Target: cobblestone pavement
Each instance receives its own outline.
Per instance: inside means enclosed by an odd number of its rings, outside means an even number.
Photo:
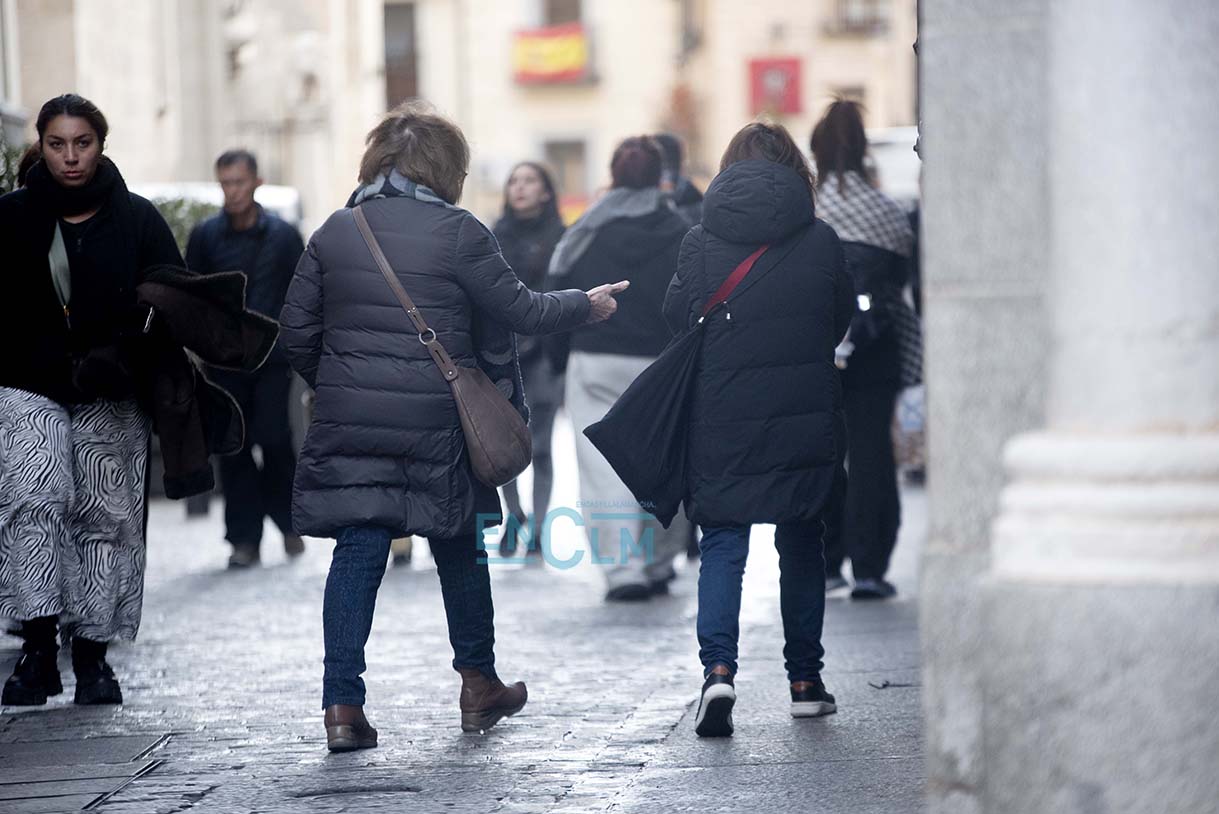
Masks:
[[[227,573],[218,500],[209,518],[187,521],[180,503],[158,502],[151,509],[148,585],[143,626],[138,643],[111,649],[127,702],[120,708],[74,707],[70,688],[42,709],[0,711],[0,812],[95,810],[112,814],[190,812],[676,812],[680,811],[913,812],[922,810],[923,780],[915,568],[925,522],[923,492],[906,490],[903,534],[893,572],[902,598],[877,605],[832,598],[826,617],[827,681],[841,712],[819,720],[792,720],[788,715],[778,603],[777,564],[769,528],[756,528],[746,578],[735,738],[701,741],[691,731],[700,676],[694,632],[695,569],[683,569],[671,595],[642,605],[606,606],[597,567],[587,562],[573,569],[494,564],[498,666],[504,679],[528,681],[531,701],[524,712],[482,735],[462,735],[457,706],[459,679],[452,669],[437,579],[427,553],[417,547],[412,567],[387,572],[368,653],[369,716],[382,735],[379,749],[327,756],[320,712],[321,601],[331,544],[311,540],[304,558],[286,563],[274,531],[264,541],[264,567],[250,572]],[[557,505],[575,506],[574,456],[559,437]],[[0,667],[6,677],[16,657],[17,640],[0,634]],[[554,535],[574,550],[579,532],[559,526]],[[71,684],[70,663],[62,658],[65,682]]]

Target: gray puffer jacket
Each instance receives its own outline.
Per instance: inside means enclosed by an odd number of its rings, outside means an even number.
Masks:
[[[314,411],[296,472],[293,499],[293,520],[298,533],[331,538],[346,526],[373,525],[389,528],[397,535],[416,534],[439,540],[473,533],[479,516],[500,517],[498,493],[474,479],[451,391],[380,272],[357,229],[351,208],[336,211],[313,235],[297,267],[281,316],[281,340],[293,366],[316,392]],[[456,363],[469,368],[479,363],[480,316],[491,317],[516,334],[542,334],[570,329],[586,322],[590,307],[587,295],[578,289],[542,294],[528,290],[506,263],[491,232],[468,211],[393,196],[360,204],[395,273]]]

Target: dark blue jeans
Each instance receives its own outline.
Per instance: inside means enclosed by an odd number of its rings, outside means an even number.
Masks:
[[[824,565],[822,537],[823,523],[820,519],[808,523],[778,525],[775,540],[780,560],[780,604],[785,637],[784,658],[789,681],[807,681],[819,678],[824,654],[821,639],[825,606]],[[700,646],[700,658],[706,675],[715,664],[724,664],[736,675],[742,582],[749,546],[750,526],[703,527],[698,590],[697,634]]]
[[[364,650],[372,625],[377,592],[386,568],[392,534],[388,529],[377,527],[351,527],[339,532],[326,584],[323,613],[325,651],[322,708],[335,704],[364,705],[365,687],[361,675],[366,669]],[[437,566],[454,657],[453,668],[475,668],[494,678],[494,614],[486,552],[478,549],[474,533],[451,539],[428,539]]]

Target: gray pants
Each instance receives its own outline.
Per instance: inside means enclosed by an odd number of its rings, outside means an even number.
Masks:
[[[606,460],[583,434],[583,429],[601,419],[636,377],[655,360],[645,357],[577,352],[571,353],[567,371],[566,404],[576,431],[580,489],[580,510],[594,559],[605,571],[609,588],[630,584],[643,584],[668,578],[673,572],[672,560],[685,551],[690,532],[689,522],[680,513],[666,531],[655,517],[643,509]]]

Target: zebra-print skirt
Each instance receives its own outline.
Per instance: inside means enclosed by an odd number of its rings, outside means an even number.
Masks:
[[[97,641],[135,638],[140,624],[146,553],[145,483],[151,421],[134,401],[100,401],[66,408],[46,398],[15,389],[0,387],[0,618],[19,620],[56,615],[78,635]]]

